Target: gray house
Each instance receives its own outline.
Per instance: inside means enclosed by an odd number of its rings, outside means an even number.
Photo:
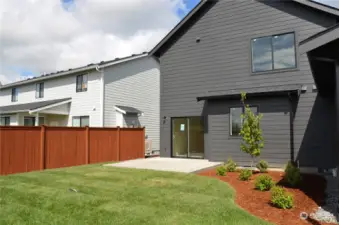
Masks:
[[[160,97],[161,131],[160,151],[162,157],[204,158],[213,161],[224,161],[231,157],[241,165],[248,165],[250,161],[249,156],[241,152],[239,147],[241,140],[238,134],[242,123],[240,115],[243,111],[240,101],[240,92],[245,91],[248,97],[247,102],[255,112],[263,113],[262,126],[265,142],[265,146],[262,152],[261,159],[267,160],[272,167],[280,167],[286,164],[288,160],[294,160],[300,167],[321,168],[334,168],[338,163],[339,134],[338,130],[339,106],[339,76],[339,25],[339,10],[334,8],[311,1],[293,0],[270,1],[206,0],[200,2],[150,53],[159,58],[161,74]]]

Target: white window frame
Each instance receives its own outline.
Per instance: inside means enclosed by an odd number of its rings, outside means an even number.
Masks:
[[[90,116],[73,116],[72,119],[72,126],[75,127],[85,127],[87,126],[83,126],[82,123],[82,119],[87,118],[88,118],[88,126],[90,126]],[[79,120],[79,126],[78,126],[74,124],[74,120]]]

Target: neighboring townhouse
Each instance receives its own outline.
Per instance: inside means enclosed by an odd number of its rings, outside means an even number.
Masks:
[[[4,85],[0,87],[0,118],[1,125],[22,126],[46,125],[50,126],[97,127],[146,127],[146,138],[152,141],[152,150],[159,151],[159,130],[160,118],[159,114],[160,94],[160,78],[159,63],[153,57],[149,57],[148,52],[123,58],[118,58],[110,61],[102,62],[81,67],[44,75],[25,80]]]
[[[239,135],[242,123],[241,115],[244,110],[240,102],[240,92],[247,92],[247,102],[255,112],[263,114],[262,126],[265,145],[260,158],[266,160],[272,167],[283,167],[289,160],[293,160],[301,167],[310,167],[314,169],[324,169],[333,168],[338,165],[339,140],[338,123],[339,90],[334,87],[339,85],[339,45],[338,10],[312,1],[296,0],[287,1],[283,0],[271,1],[206,0],[200,2],[149,54],[159,58],[161,70],[161,96],[160,101],[161,135],[160,156],[167,157],[204,158],[213,161],[226,161],[229,157],[241,165],[250,165],[251,158],[240,150],[241,137]]]

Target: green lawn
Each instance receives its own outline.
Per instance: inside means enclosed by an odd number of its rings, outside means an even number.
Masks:
[[[87,225],[103,224],[112,225],[128,224],[135,225],[143,224],[168,225],[188,224],[196,225],[200,224],[209,225],[225,224],[230,225],[244,225],[269,224],[252,216],[236,206],[233,199],[234,191],[225,183],[217,180],[190,174],[184,174],[105,167],[98,165],[93,165],[62,169],[0,177],[0,225],[34,224]],[[78,193],[69,191],[69,187],[79,189]]]

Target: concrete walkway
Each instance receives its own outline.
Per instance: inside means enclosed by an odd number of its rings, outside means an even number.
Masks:
[[[125,168],[148,169],[152,170],[165,171],[175,172],[192,173],[217,166],[221,164],[220,162],[209,162],[208,160],[198,159],[189,159],[167,158],[163,158],[158,157],[154,158],[140,159],[126,161],[112,164],[108,164],[104,166],[109,166]]]

